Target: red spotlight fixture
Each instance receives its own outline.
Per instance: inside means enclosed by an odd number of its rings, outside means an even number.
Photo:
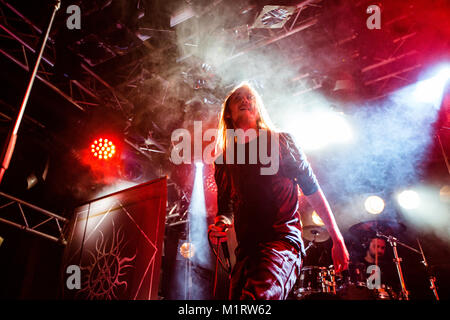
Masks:
[[[108,139],[104,138],[100,138],[95,140],[94,141],[91,145],[91,152],[94,157],[99,159],[102,160],[106,160],[110,159],[115,155],[116,151],[116,147],[112,141]]]

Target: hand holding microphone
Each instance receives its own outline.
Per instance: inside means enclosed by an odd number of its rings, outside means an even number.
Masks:
[[[227,233],[226,235],[227,229],[231,227],[231,222],[229,218],[225,216],[221,215],[220,215],[215,218],[215,223],[210,225],[208,229],[208,236],[209,236],[211,240],[216,239],[216,241],[220,242],[227,241]]]
[[[218,222],[215,224],[211,224],[208,229],[208,233],[211,240],[217,239],[215,240],[220,242],[227,241],[227,236],[226,232],[231,225],[223,223],[224,222]]]
[[[219,216],[215,218],[215,223],[210,225],[208,229],[208,235],[210,243],[214,243],[217,247],[217,252],[220,244],[221,245],[224,256],[226,260],[227,265],[225,268],[231,268],[230,255],[228,248],[227,240],[228,240],[227,234],[227,230],[232,227],[231,222],[227,217]],[[218,252],[215,253],[218,255]]]

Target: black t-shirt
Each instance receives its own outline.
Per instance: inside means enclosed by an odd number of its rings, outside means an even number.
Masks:
[[[258,138],[239,146],[235,141],[233,145],[234,151],[234,157],[233,161],[226,159],[227,153],[220,155],[215,162],[215,178],[218,189],[218,210],[217,215],[223,215],[234,219],[234,223],[238,247],[246,251],[255,247],[258,242],[262,242],[285,239],[296,244],[303,252],[303,243],[301,237],[301,229],[300,218],[296,211],[298,207],[298,184],[306,196],[315,193],[319,188],[316,178],[303,152],[299,149],[291,136],[285,133],[274,133],[265,135],[259,135]],[[280,152],[274,153],[272,164],[262,161],[260,153],[264,142],[268,144],[266,149],[271,157],[271,142],[278,147],[272,150]],[[278,160],[278,170],[272,174],[262,174],[260,169],[272,167],[274,159]],[[237,163],[238,148],[245,151],[245,163]],[[249,155],[253,155],[257,149],[257,160],[252,162]],[[267,140],[262,140],[261,136],[268,136]]]
[[[388,286],[398,291],[398,276],[396,279],[395,266],[393,262],[386,259],[382,259],[378,262],[378,266],[380,269],[380,279],[381,285]],[[359,279],[363,280],[365,282],[370,275],[367,271],[369,266],[376,264],[374,263],[370,263],[365,260],[364,256],[359,256],[354,260],[350,263],[349,268],[350,273],[353,278],[352,280]]]

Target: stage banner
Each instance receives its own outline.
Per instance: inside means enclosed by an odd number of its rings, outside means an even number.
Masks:
[[[128,189],[93,200],[75,209],[70,229],[66,238],[68,242],[63,258],[62,283],[62,299],[91,300],[158,300],[158,293],[165,222],[167,194],[167,178],[161,178]]]

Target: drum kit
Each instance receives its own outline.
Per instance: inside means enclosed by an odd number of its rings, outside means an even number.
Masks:
[[[363,243],[365,239],[371,239],[375,238],[384,239],[391,248],[393,253],[393,260],[399,284],[398,292],[386,284],[380,283],[373,285],[373,274],[368,273],[367,264],[350,261],[348,269],[337,275],[333,266],[328,267],[309,265],[302,267],[299,277],[291,292],[291,298],[299,300],[409,300],[410,296],[406,286],[401,263],[402,259],[399,257],[397,247],[402,246],[420,255],[422,259],[421,263],[425,266],[433,295],[435,299],[439,300],[434,277],[429,271],[429,267],[421,246],[417,239],[419,250],[399,241],[397,237],[407,229],[404,225],[395,221],[387,220],[377,220],[359,223],[349,229],[350,233],[359,240],[359,243]],[[325,228],[318,226],[305,226],[303,230],[303,239],[309,242],[306,251],[317,244],[327,241],[330,237]]]

